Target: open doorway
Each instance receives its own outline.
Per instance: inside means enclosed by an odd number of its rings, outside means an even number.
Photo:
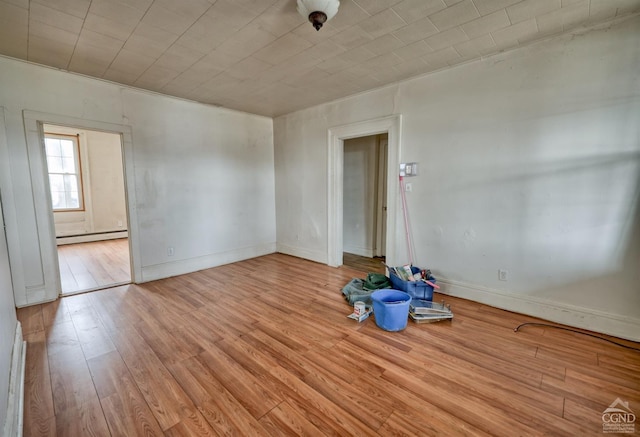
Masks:
[[[343,265],[343,245],[344,171],[344,143],[349,139],[382,134],[387,134],[386,171],[386,222],[384,240],[384,253],[387,264],[394,264],[398,262],[396,258],[396,213],[399,209],[398,200],[397,185],[399,164],[401,124],[402,118],[400,114],[329,128],[328,133],[328,196],[327,213],[328,231],[327,264],[336,267]]]
[[[119,134],[48,124],[43,124],[43,129],[48,182],[51,199],[51,211],[54,225],[62,296],[130,283],[132,277],[124,174],[122,140]]]
[[[356,269],[371,272],[383,272],[385,257],[387,200],[386,192],[388,133],[348,139],[344,141],[343,180],[343,264]]]

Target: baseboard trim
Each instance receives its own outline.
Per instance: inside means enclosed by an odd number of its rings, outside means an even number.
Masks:
[[[17,322],[12,355],[12,361],[10,373],[8,406],[7,411],[6,421],[3,432],[3,437],[21,437],[23,433],[24,392],[26,351],[27,344],[23,339],[21,326],[20,322]]]
[[[192,258],[165,263],[146,266],[142,267],[142,278],[139,282],[146,282],[184,274],[206,269],[261,256],[276,252],[276,243],[265,243],[265,244],[248,247]]]
[[[65,237],[66,236],[61,236],[56,238],[56,244],[59,246],[69,244],[83,243],[90,242],[111,240],[115,239],[128,238],[128,231],[115,231],[117,232],[112,232],[97,234],[77,235]]]
[[[597,332],[633,341],[640,341],[640,319],[628,317],[602,311],[535,297],[510,294],[496,290],[455,281],[438,278],[438,284],[441,285],[440,293],[474,301],[510,311],[536,317],[557,323]]]
[[[369,258],[373,258],[374,256],[374,249],[369,248],[345,246],[343,249],[343,252],[365,257]]]
[[[323,264],[328,264],[328,254],[325,252],[321,252],[313,250],[304,249],[278,243],[276,248],[276,252],[297,257],[309,260]]]

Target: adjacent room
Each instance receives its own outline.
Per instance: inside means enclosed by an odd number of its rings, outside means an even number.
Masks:
[[[2,436],[373,435],[635,435],[640,428],[640,183],[640,0],[0,0],[0,428]],[[392,274],[384,265],[430,271],[437,286],[432,305],[445,301],[454,317],[420,324],[402,314],[400,327],[385,327],[381,320],[401,301],[390,302],[361,322],[347,317],[357,309],[344,287],[373,273]]]

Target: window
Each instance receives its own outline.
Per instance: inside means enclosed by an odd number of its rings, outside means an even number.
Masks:
[[[45,134],[45,146],[53,210],[55,211],[74,210],[83,210],[83,205],[82,184],[81,179],[79,159],[78,137],[69,135]]]

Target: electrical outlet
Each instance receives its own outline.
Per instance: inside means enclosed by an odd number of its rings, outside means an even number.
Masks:
[[[506,270],[500,269],[498,273],[499,273],[499,280],[503,281],[507,281],[508,279],[508,271]]]
[[[123,225],[123,224],[122,220],[118,220],[118,227],[122,227]]]
[[[172,247],[168,247],[167,250],[167,255],[169,256],[173,256],[174,254],[174,248]]]
[[[412,185],[411,183],[407,183],[406,185],[405,183],[405,191],[408,192],[412,192]]]

